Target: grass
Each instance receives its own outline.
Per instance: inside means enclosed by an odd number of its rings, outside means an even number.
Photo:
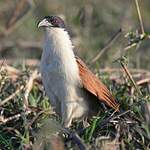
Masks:
[[[28,105],[25,105],[25,97],[27,90],[26,86],[32,76],[32,72],[27,69],[26,71],[22,71],[13,79],[13,75],[9,76],[9,71],[1,68],[0,77],[0,115],[0,149],[17,149],[19,150],[28,148],[29,149],[36,149],[42,143],[41,149],[47,146],[48,147],[55,145],[57,140],[55,141],[53,138],[55,132],[60,132],[59,137],[62,143],[57,144],[58,146],[62,144],[62,150],[65,144],[65,149],[78,149],[79,147],[78,143],[75,138],[71,138],[66,134],[64,129],[61,125],[61,121],[59,117],[55,114],[49,104],[48,99],[45,95],[39,76],[37,75],[33,82],[32,87],[29,91],[29,94],[27,98],[28,102]],[[105,83],[110,86],[110,89],[114,94],[120,104],[120,112],[116,113],[111,109],[107,109],[91,119],[88,126],[84,127],[82,123],[75,122],[69,130],[70,131],[79,136],[79,141],[86,147],[90,149],[118,149],[116,148],[125,149],[143,149],[145,150],[149,148],[150,133],[149,122],[146,116],[150,112],[146,111],[146,107],[149,107],[150,100],[148,87],[147,83],[143,84],[140,88],[142,95],[137,94],[136,90],[133,90],[132,84],[125,75],[121,75],[119,77],[122,81],[121,85],[117,80],[110,80],[110,75],[104,72],[101,76]],[[24,87],[10,99],[6,103],[2,103],[4,100],[14,93],[20,86]]]

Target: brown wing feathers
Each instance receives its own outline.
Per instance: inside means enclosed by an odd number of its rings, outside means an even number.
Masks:
[[[117,111],[119,110],[119,106],[116,102],[114,98],[110,92],[104,84],[91,72],[82,60],[78,57],[76,57],[76,61],[78,65],[79,69],[80,79],[81,77],[82,83],[83,85],[86,90],[94,95],[100,100],[104,102],[109,106],[113,108]]]

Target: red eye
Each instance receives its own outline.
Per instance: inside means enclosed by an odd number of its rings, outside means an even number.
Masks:
[[[53,19],[52,22],[53,24],[57,24],[59,22],[55,19]]]

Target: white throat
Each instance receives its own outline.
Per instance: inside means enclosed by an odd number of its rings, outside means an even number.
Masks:
[[[72,50],[73,48],[72,43],[70,39],[70,37],[67,32],[68,31],[66,31],[62,28],[46,28],[45,31],[45,43],[46,45],[44,46],[48,46],[48,48],[51,52],[52,54],[53,52],[58,54],[59,56],[61,52],[61,54],[65,54],[69,52],[71,55],[71,52],[73,56],[74,55]],[[50,47],[51,49],[51,50],[49,49]]]
[[[53,64],[54,64],[54,66],[64,77],[69,82],[71,82],[79,84],[80,80],[78,67],[76,61],[73,50],[72,41],[71,43],[70,37],[67,32],[64,29],[60,28],[46,28],[45,31],[45,37],[43,45],[44,46],[43,48],[44,50],[42,56],[42,62],[40,62],[46,65]]]

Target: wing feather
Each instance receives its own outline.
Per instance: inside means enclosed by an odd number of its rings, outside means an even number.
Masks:
[[[98,99],[99,100],[103,101],[105,103],[109,106],[113,108],[117,111],[119,110],[119,106],[116,102],[114,98],[110,92],[104,84],[91,72],[83,61],[78,57],[76,57],[76,61],[78,65],[80,77],[84,88],[89,92],[96,96]]]

